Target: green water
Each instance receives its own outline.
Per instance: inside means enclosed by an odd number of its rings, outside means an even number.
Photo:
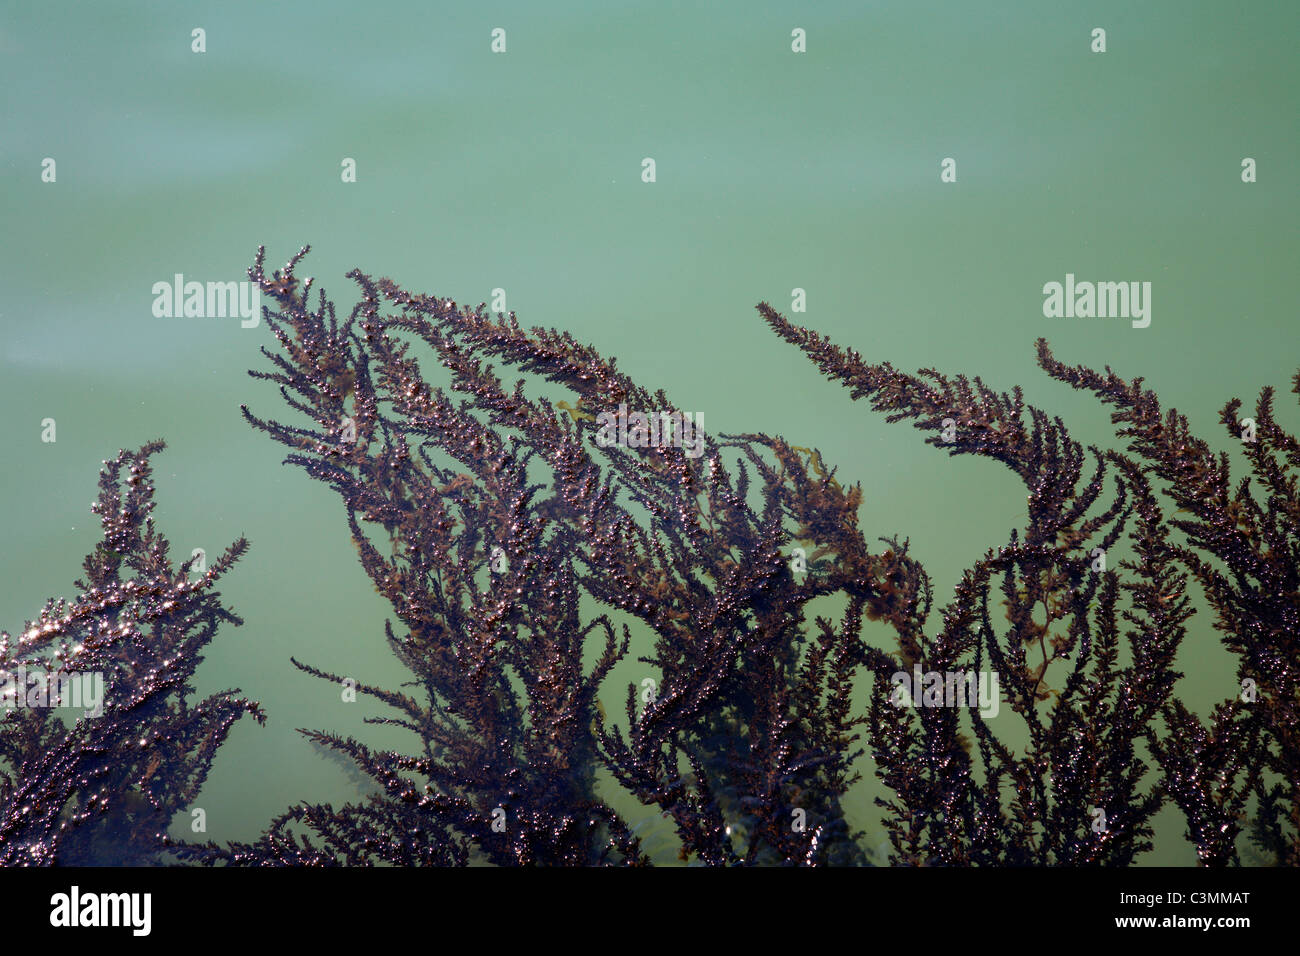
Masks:
[[[1081,441],[1112,444],[1106,411],[1036,370],[1032,342],[1046,334],[1060,359],[1138,376],[1225,448],[1217,409],[1270,383],[1284,391],[1299,362],[1288,282],[1297,276],[1297,4],[1164,1],[1143,4],[942,3],[482,4],[120,4],[0,3],[0,331],[0,431],[7,454],[0,485],[0,625],[13,632],[50,596],[67,595],[98,532],[90,512],[100,460],[159,436],[170,446],[158,460],[158,523],[182,556],[201,546],[211,558],[242,533],[253,545],[220,590],[247,625],[219,633],[198,673],[200,692],[238,686],[269,709],[269,724],[238,723],[201,796],[211,839],[250,839],[291,802],[353,799],[356,786],[293,731],[313,726],[405,747],[401,736],[362,726],[371,704],[340,705],[336,689],[291,668],[289,657],[390,687],[406,676],[383,644],[384,605],[358,566],[335,495],[281,462],[283,450],[242,422],[239,404],[280,420],[289,415],[272,386],[248,378],[271,334],[231,318],[156,318],[154,282],[241,280],[260,242],[277,266],[304,242],[315,248],[303,267],[346,312],[356,299],[343,274],[353,267],[462,302],[488,301],[499,287],[524,324],[566,328],[684,409],[703,411],[710,433],[764,431],[813,447],[865,490],[861,524],[868,536],[906,534],[945,601],[960,572],[1024,518],[1024,490],[995,462],[944,458],[907,426],[885,424],[766,330],[753,308],[760,299],[791,315],[792,289],[806,290],[807,311],[791,317],[896,367],[976,374],[1064,417]],[[1152,282],[1151,321],[1044,318],[1042,286],[1070,273],[1082,280]],[[1183,648],[1181,696],[1200,711],[1233,693],[1233,667],[1202,613]],[[1178,812],[1164,811],[1150,863],[1194,863]],[[871,762],[849,802],[874,847],[880,840]],[[613,673],[605,699],[618,712],[626,684],[641,680],[643,644]],[[1106,29],[1107,52],[1090,52],[1092,28]],[[1257,161],[1258,182],[1241,182],[1243,157]],[[807,52],[791,52],[792,29],[806,30]],[[206,30],[206,53],[192,52],[192,29]],[[956,160],[956,182],[941,182],[943,159]],[[1283,423],[1300,422],[1293,401],[1281,401]],[[495,27],[506,30],[506,52],[491,52]],[[655,159],[656,182],[642,182],[643,158]],[[42,442],[42,420],[53,418],[58,440]],[[44,159],[55,160],[55,182],[41,181]],[[351,158],[357,182],[342,182],[342,162]]]

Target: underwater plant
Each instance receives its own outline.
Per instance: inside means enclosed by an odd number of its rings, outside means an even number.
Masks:
[[[1129,453],[1081,448],[1058,419],[980,381],[871,364],[759,304],[767,325],[892,421],[910,420],[950,453],[987,456],[1012,469],[1029,490],[1027,523],[973,562],[934,621],[931,579],[896,536],[868,540],[857,524],[862,488],[842,484],[817,451],[762,434],[709,436],[664,394],[646,390],[573,336],[416,293],[353,270],[361,299],[345,320],[294,273],[307,247],[268,277],[261,248],[248,276],[278,307],[263,310],[281,350],[262,349],[274,368],[249,374],[274,383],[303,426],[243,413],[250,424],[292,450],[286,460],[337,491],[364,570],[397,616],[383,633],[412,678],[404,690],[355,685],[398,715],[371,719],[411,731],[418,752],[380,750],[322,729],[301,732],[349,759],[378,785],[364,801],[340,807],[305,802],[280,815],[256,842],[178,846],[179,856],[209,864],[648,864],[638,833],[604,796],[613,785],[672,822],[683,860],[705,864],[864,864],[870,859],[845,812],[856,760],[868,752],[891,797],[882,800],[892,865],[1129,864],[1151,847],[1151,818],[1170,799],[1180,808],[1203,864],[1236,863],[1235,841],[1253,798],[1260,848],[1288,866],[1297,862],[1296,684],[1297,446],[1271,419],[1271,391],[1261,396],[1247,454],[1270,498],[1258,504],[1245,480],[1230,495],[1227,469],[1139,384],[1059,365],[1041,341],[1038,362],[1051,375],[1113,403]],[[1238,664],[1241,698],[1225,701],[1206,726],[1177,699],[1175,660],[1193,610],[1187,586],[1200,584]],[[1015,748],[994,732],[974,699],[936,707],[930,682],[908,685],[907,676],[985,673],[999,676],[994,691],[1023,722],[1027,745]],[[631,621],[653,633],[652,676],[627,687],[624,723],[611,721],[596,693],[631,645]],[[1135,557],[1107,568],[1105,557],[1126,536]],[[873,624],[892,630],[896,650],[869,641]],[[294,660],[299,669],[329,682],[352,680]],[[854,686],[867,681],[867,712],[855,713]],[[445,389],[424,377],[434,363],[450,376]],[[810,601],[841,609],[808,621]],[[1193,515],[1169,521],[1162,498]],[[522,376],[508,386],[492,362]]]
[[[189,579],[196,557],[174,566],[166,537],[154,529],[151,457],[166,447],[159,440],[104,462],[93,512],[99,514],[104,538],[84,562],[85,578],[74,583],[81,593],[73,602],[49,600],[36,620],[27,622],[17,638],[0,631],[0,680],[4,680],[4,711],[0,716],[0,865],[156,865],[166,861],[161,835],[176,814],[192,804],[235,720],[247,714],[264,723],[261,707],[229,690],[194,701],[191,682],[203,650],[223,623],[238,625],[243,621],[223,606],[213,585],[248,548],[242,537],[195,579]]]
[[[306,250],[267,277],[261,250],[250,276],[281,308],[266,318],[285,354],[264,350],[277,371],[250,373],[278,384],[287,403],[312,419],[313,429],[244,416],[294,452],[286,459],[339,492],[362,565],[401,623],[400,633],[386,624],[387,643],[413,676],[414,694],[360,684],[356,690],[390,705],[421,743],[418,754],[382,752],[323,731],[304,731],[311,739],[348,755],[384,788],[361,805],[294,807],[253,844],[182,849],[197,859],[243,863],[645,863],[638,836],[596,791],[600,772],[673,821],[683,857],[710,863],[864,862],[839,801],[851,783],[857,725],[848,702],[853,673],[863,663],[855,632],[863,614],[888,599],[867,594],[908,562],[902,547],[872,554],[855,528],[860,489],[842,487],[815,454],[763,436],[682,436],[683,418],[662,393],[650,394],[572,337],[490,318],[353,271],[363,299],[341,323],[322,293],[314,311],[292,272]],[[625,729],[608,724],[596,689],[629,646],[629,617],[655,632],[654,679],[627,690]],[[666,412],[670,440],[651,447],[603,442],[592,409],[622,406]],[[558,405],[503,384],[486,360],[492,357],[570,390],[578,402]],[[814,635],[805,634],[803,605],[839,591],[850,604],[840,623],[818,619]],[[430,385],[410,354],[412,341],[427,345],[451,375],[451,393]],[[797,580],[784,551],[792,534],[809,542],[811,572]],[[332,682],[344,679],[294,660],[300,669]],[[609,610],[583,613],[592,601]]]
[[[1211,866],[1237,862],[1236,842],[1251,796],[1258,802],[1253,841],[1277,865],[1300,865],[1300,753],[1297,749],[1300,655],[1300,502],[1294,470],[1300,466],[1300,445],[1272,417],[1273,389],[1262,389],[1253,418],[1238,419],[1240,400],[1229,400],[1219,416],[1230,437],[1240,441],[1264,500],[1257,499],[1248,476],[1232,486],[1228,454],[1214,455],[1175,409],[1162,414],[1158,398],[1140,383],[1057,362],[1043,338],[1037,344],[1039,365],[1053,378],[1092,393],[1115,409],[1111,417],[1130,454],[1090,449],[1096,470],[1081,490],[1083,454],[1060,421],[1022,403],[1020,390],[996,395],[982,383],[923,369],[917,377],[863,362],[860,355],[791,323],[765,303],[758,310],[771,328],[876,410],[934,433],[927,441],[950,452],[994,458],[1019,475],[1029,490],[1029,525],[967,573],[930,653],[940,666],[962,652],[987,655],[1008,685],[1011,707],[1027,721],[1031,745],[1019,760],[998,744],[972,709],[986,783],[976,787],[943,713],[898,730],[897,715],[876,704],[885,726],[872,725],[874,752],[900,799],[890,803],[895,851],[964,863],[977,847],[992,846],[1000,862],[1126,863],[1149,845],[1147,820],[1169,798],[1182,810],[1200,861]],[[1174,696],[1174,659],[1190,616],[1189,579],[1196,581],[1213,611],[1223,645],[1236,659],[1235,695],[1216,707],[1207,727]],[[1133,551],[1140,559],[1106,571],[1104,557],[1131,516]],[[989,575],[1000,572],[1009,627],[999,638],[989,613]],[[1099,495],[1107,462],[1119,471],[1115,500],[1105,511],[1085,517]],[[996,783],[1005,777],[1015,785],[1014,820],[998,819]],[[1047,690],[1047,671],[1056,661],[1071,662],[1060,691]],[[1160,769],[1159,779],[1143,786],[1147,768],[1135,747],[1145,742]],[[1132,663],[1116,668],[1119,628],[1124,626]],[[1035,703],[1055,696],[1045,721]],[[1169,518],[1162,498],[1190,517]],[[1025,661],[1028,646],[1040,651],[1033,667]],[[1082,831],[1084,809],[1095,823]],[[1292,389],[1300,397],[1300,371]]]
[[[1163,772],[1163,788],[1184,813],[1201,861],[1220,865],[1236,860],[1235,841],[1249,796],[1258,799],[1251,841],[1277,865],[1300,866],[1300,497],[1295,470],[1300,467],[1300,442],[1280,427],[1273,415],[1273,387],[1262,388],[1252,417],[1238,418],[1241,402],[1232,398],[1220,411],[1220,421],[1231,438],[1239,441],[1252,472],[1233,485],[1227,453],[1213,454],[1207,443],[1193,436],[1184,417],[1171,408],[1162,419],[1159,400],[1137,380],[1127,384],[1107,368],[1105,375],[1060,364],[1040,341],[1039,362],[1053,378],[1090,391],[1117,410],[1111,414],[1130,450],[1162,484],[1164,496],[1190,517],[1169,520],[1187,541],[1171,552],[1200,587],[1214,613],[1223,646],[1236,658],[1239,694],[1216,707],[1207,726],[1175,698],[1164,707],[1165,734],[1148,736]],[[1162,509],[1151,507],[1152,521],[1166,521]],[[1154,598],[1167,607],[1170,595],[1160,590]],[[1300,397],[1299,370],[1292,381],[1292,392]]]

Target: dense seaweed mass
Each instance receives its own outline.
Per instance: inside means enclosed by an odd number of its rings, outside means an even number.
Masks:
[[[911,421],[939,449],[998,461],[1026,485],[1027,522],[970,562],[949,600],[937,608],[931,580],[902,538],[869,539],[859,527],[860,485],[843,483],[819,452],[767,434],[709,435],[661,391],[650,392],[574,337],[352,272],[361,297],[346,319],[295,274],[306,248],[268,277],[261,249],[248,275],[277,306],[264,310],[279,347],[254,377],[276,384],[297,425],[243,413],[251,425],[291,450],[286,460],[337,491],[362,568],[393,609],[383,633],[411,679],[399,689],[357,684],[419,742],[411,753],[385,750],[320,729],[302,733],[354,762],[378,789],[356,805],[297,804],[250,844],[168,845],[181,858],[205,863],[317,865],[639,865],[651,862],[635,826],[607,797],[613,787],[673,824],[682,860],[698,864],[1129,865],[1152,846],[1151,818],[1170,802],[1186,817],[1186,834],[1204,865],[1235,865],[1244,827],[1267,863],[1300,864],[1298,677],[1300,666],[1300,444],[1273,419],[1273,390],[1264,388],[1249,419],[1233,399],[1221,419],[1251,467],[1242,479],[1138,380],[1062,365],[1040,339],[1041,369],[1111,405],[1122,449],[1082,448],[1059,419],[977,379],[875,365],[759,304],[766,325],[890,421]],[[202,640],[181,641],[181,625],[205,622],[204,641],[223,612],[200,592],[242,551],[242,542],[195,586],[169,567],[143,520],[149,447],[133,460],[146,479],[86,567],[92,578],[72,610],[46,609],[4,664],[86,627],[78,651],[115,670],[117,708],[154,708],[147,734],[79,718],[68,732],[23,713],[0,724],[9,774],[0,801],[7,862],[55,862],[64,830],[75,831],[98,804],[144,795],[162,823],[188,803],[231,719],[256,707],[226,694],[189,710],[178,696]],[[1229,696],[1204,720],[1178,700],[1176,658],[1199,592],[1236,667]],[[845,803],[858,766],[874,768],[886,788],[887,859],[872,859]],[[652,678],[626,688],[621,720],[606,713],[597,691],[629,650],[633,626],[653,635]],[[987,715],[1002,705],[1024,725],[1016,746],[994,732]],[[990,676],[978,696],[952,700],[953,675]],[[130,641],[141,625],[157,621],[172,643]],[[333,683],[350,680],[295,660],[301,670]],[[115,575],[124,562],[137,570],[133,592]],[[888,650],[866,635],[883,627],[893,634]],[[137,605],[122,637],[119,609]],[[1122,541],[1129,559],[1106,561]]]

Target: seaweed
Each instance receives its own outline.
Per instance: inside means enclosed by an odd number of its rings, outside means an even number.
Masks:
[[[291,807],[255,843],[184,845],[175,852],[200,863],[322,865],[642,865],[650,862],[638,835],[655,813],[672,823],[684,861],[709,865],[865,864],[871,860],[846,803],[867,757],[890,794],[882,799],[891,865],[1129,865],[1152,848],[1152,817],[1172,800],[1203,864],[1237,864],[1236,841],[1253,800],[1257,840],[1281,862],[1295,865],[1300,838],[1296,751],[1297,443],[1274,422],[1267,388],[1248,427],[1229,402],[1222,421],[1242,442],[1264,501],[1245,479],[1231,490],[1227,465],[1135,381],[1060,365],[1040,340],[1038,362],[1049,375],[1112,403],[1126,451],[1080,446],[1061,420],[979,380],[872,364],[759,304],[767,326],[892,422],[910,421],[948,454],[991,458],[1017,475],[1028,491],[1026,523],[968,565],[949,602],[935,613],[932,582],[905,539],[860,530],[861,485],[842,483],[817,450],[763,434],[708,434],[661,391],[649,392],[572,335],[423,294],[352,270],[361,298],[345,320],[295,274],[307,247],[268,277],[262,248],[248,276],[277,306],[263,310],[280,350],[261,349],[273,369],[249,374],[273,384],[306,425],[283,424],[242,409],[248,424],[291,450],[285,460],[338,493],[363,569],[394,612],[383,635],[412,678],[402,690],[355,684],[396,715],[371,719],[410,731],[416,751],[380,750],[322,729],[300,732],[351,760],[381,788],[361,803]],[[1234,691],[1205,724],[1178,699],[1176,660],[1194,610],[1192,586],[1203,594],[1239,667]],[[633,625],[654,637],[644,679],[626,687],[623,721],[610,720],[597,692],[631,647]],[[984,707],[1005,703],[1023,725],[1023,747],[994,731]],[[614,808],[616,791],[642,805],[632,825]],[[350,679],[295,660],[298,669],[332,683]],[[993,677],[992,696],[975,693],[976,677]],[[886,650],[871,639],[884,628],[897,646]],[[1133,557],[1106,563],[1123,541]],[[494,362],[521,376],[507,384]],[[445,386],[424,377],[440,365]],[[1192,516],[1169,517],[1166,502]]]
[[[165,447],[161,440],[104,462],[93,512],[100,516],[103,538],[84,563],[85,579],[74,582],[80,593],[72,602],[51,599],[16,638],[0,631],[0,677],[6,682],[6,707],[0,721],[0,865],[157,865],[167,860],[162,830],[199,795],[217,751],[236,720],[247,714],[264,723],[262,708],[230,689],[194,701],[192,682],[202,651],[223,624],[239,625],[243,621],[223,605],[213,586],[248,548],[242,537],[195,579],[189,579],[196,557],[176,566],[170,559],[168,540],[153,527],[154,489],[150,459]]]
[[[1228,453],[1215,455],[1174,408],[1162,413],[1157,397],[1135,380],[1059,363],[1043,338],[1037,341],[1038,365],[1054,379],[1091,392],[1111,407],[1126,453],[1090,448],[1094,477],[1081,489],[1083,453],[1061,421],[1023,403],[1020,389],[996,395],[979,380],[949,379],[929,368],[913,376],[863,362],[859,354],[793,324],[763,302],[758,311],[775,332],[891,421],[912,420],[934,446],[999,460],[1021,478],[1029,491],[1028,526],[966,573],[932,653],[941,666],[959,652],[986,654],[1008,684],[1011,705],[1029,724],[1031,747],[1018,760],[976,721],[986,782],[978,792],[942,713],[918,731],[876,707],[889,736],[875,752],[904,798],[891,804],[896,852],[905,859],[926,852],[954,862],[975,862],[974,848],[991,846],[995,862],[1127,863],[1150,845],[1148,821],[1165,800],[1172,800],[1187,818],[1187,837],[1206,866],[1238,863],[1236,844],[1251,796],[1256,797],[1256,841],[1285,866],[1300,863],[1300,758],[1297,751],[1297,670],[1300,666],[1300,510],[1295,474],[1300,448],[1272,415],[1273,389],[1263,388],[1253,418],[1239,419],[1240,400],[1229,400],[1219,416],[1231,439],[1240,442],[1252,473],[1232,486]],[[1223,646],[1237,659],[1234,694],[1215,708],[1207,726],[1175,696],[1175,656],[1193,611],[1188,583],[1194,580],[1214,613]],[[1010,627],[999,637],[988,612],[989,576],[1001,572]],[[1105,558],[1130,520],[1134,560],[1106,570]],[[1086,517],[1098,500],[1107,463],[1117,470],[1116,495],[1108,508]],[[937,752],[953,760],[947,777],[917,771],[921,760]],[[1014,821],[1000,814],[996,781],[1014,782]],[[1056,661],[1072,662],[1060,691],[1047,691],[1045,676]],[[1127,668],[1115,666],[1121,627],[1132,658]],[[1138,745],[1143,743],[1159,769],[1158,779],[1150,779]],[[1025,663],[1025,646],[1039,649],[1036,668]],[[1036,702],[1054,696],[1046,722]],[[1044,823],[1042,841],[1029,837],[1033,822]],[[943,835],[924,830],[939,813]],[[1082,829],[1085,811],[1098,824]],[[1300,397],[1300,372],[1292,390]]]

